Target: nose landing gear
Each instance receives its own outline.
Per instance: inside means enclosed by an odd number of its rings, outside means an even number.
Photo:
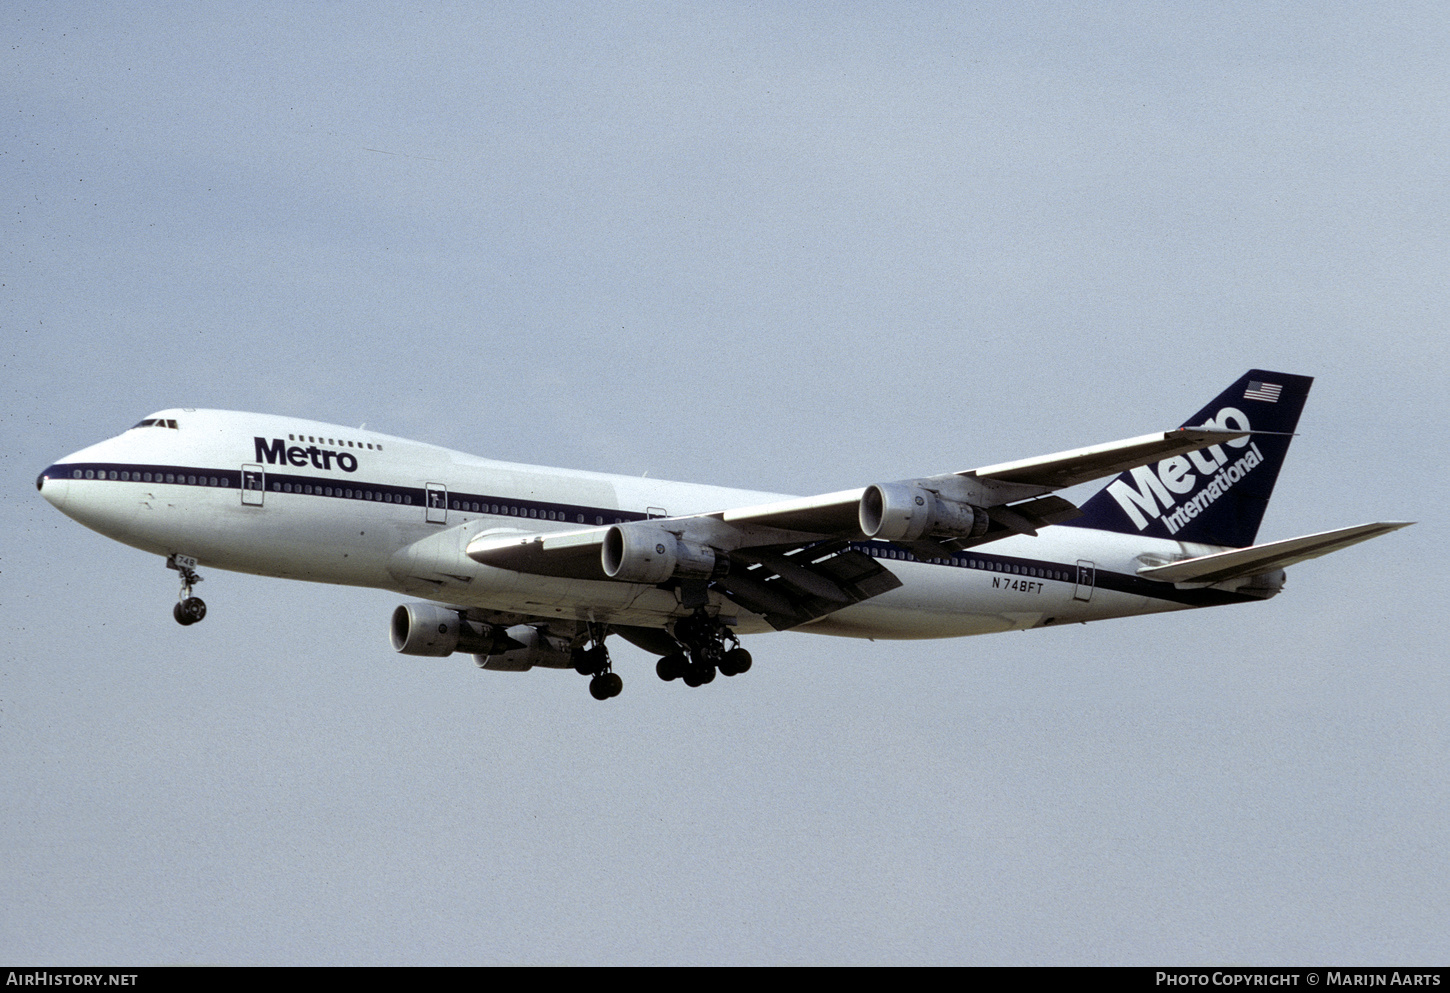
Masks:
[[[198,597],[192,596],[192,589],[195,584],[201,582],[203,578],[196,573],[197,560],[188,556],[173,554],[166,559],[167,567],[178,572],[181,578],[181,587],[178,600],[173,609],[173,617],[181,625],[188,626],[202,620],[206,614],[206,604]]]

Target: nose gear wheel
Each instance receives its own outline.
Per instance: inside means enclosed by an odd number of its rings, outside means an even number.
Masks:
[[[207,608],[203,600],[192,595],[192,587],[203,579],[195,570],[196,560],[187,556],[174,554],[167,557],[166,566],[180,574],[181,586],[177,603],[173,608],[173,617],[180,625],[187,626],[198,622],[205,617]]]

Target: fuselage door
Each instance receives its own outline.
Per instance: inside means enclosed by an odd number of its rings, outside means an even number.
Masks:
[[[446,485],[431,482],[426,484],[426,521],[432,523],[445,524],[447,519],[447,508],[448,502]]]
[[[264,501],[265,485],[265,470],[261,464],[243,464],[241,470],[241,501],[244,506],[262,506]]]
[[[1090,602],[1095,582],[1095,566],[1092,561],[1078,560],[1076,570],[1076,583],[1074,591],[1074,600]]]

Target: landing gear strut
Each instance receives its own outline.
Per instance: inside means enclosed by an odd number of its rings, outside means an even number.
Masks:
[[[607,632],[604,627],[591,624],[589,628],[589,639],[594,643],[587,650],[582,645],[573,649],[572,655],[576,672],[591,677],[589,688],[592,696],[597,700],[602,701],[618,695],[622,690],[623,682],[621,677],[613,672],[610,657],[604,641]]]
[[[192,596],[192,589],[195,584],[201,582],[203,578],[196,573],[197,560],[188,556],[174,554],[167,557],[166,566],[180,573],[181,587],[177,603],[173,609],[173,617],[180,625],[187,626],[202,620],[206,614],[206,604],[200,598]]]
[[[740,647],[738,639],[730,629],[716,618],[711,616],[701,606],[689,617],[676,622],[673,633],[686,650],[662,657],[656,665],[657,676],[668,682],[678,678],[693,688],[713,681],[717,672],[728,677],[747,672],[752,664],[751,653]],[[732,647],[726,648],[727,640]]]

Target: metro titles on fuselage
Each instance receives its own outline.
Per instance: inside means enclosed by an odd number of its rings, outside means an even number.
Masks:
[[[255,449],[255,461],[259,463],[290,465],[296,467],[312,466],[318,469],[331,470],[334,458],[340,470],[350,473],[357,471],[359,462],[352,453],[319,448],[314,445],[303,447],[295,445],[289,446],[282,438],[274,438],[269,445],[263,437],[254,437]]]

